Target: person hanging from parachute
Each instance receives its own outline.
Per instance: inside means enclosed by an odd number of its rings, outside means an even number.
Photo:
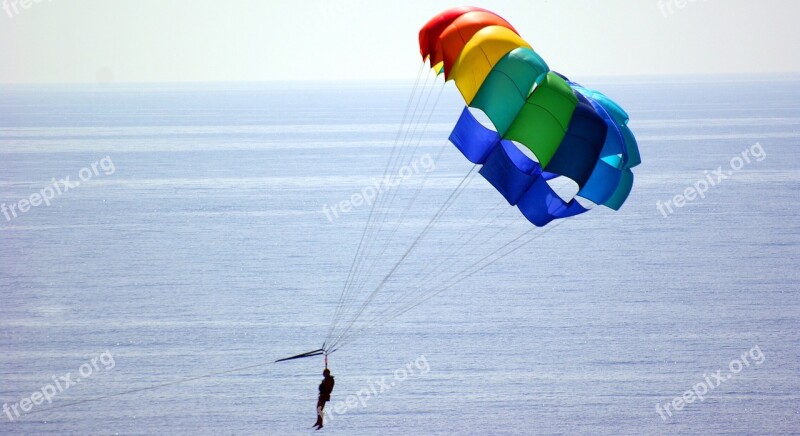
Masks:
[[[329,401],[335,383],[327,367],[327,356],[370,329],[394,319],[423,302],[463,282],[503,258],[531,244],[541,234],[527,228],[518,236],[514,233],[499,241],[502,245],[487,254],[479,253],[477,260],[469,257],[465,268],[454,268],[442,260],[422,277],[435,277],[438,269],[445,278],[442,282],[425,281],[414,296],[405,291],[403,299],[386,299],[393,305],[370,311],[383,295],[399,295],[386,291],[412,253],[463,191],[475,174],[482,176],[504,199],[500,207],[514,206],[534,227],[544,227],[556,220],[567,220],[600,206],[619,211],[633,189],[634,177],[632,169],[642,163],[637,141],[628,125],[629,117],[623,108],[603,93],[583,86],[554,71],[508,21],[493,12],[478,7],[456,7],[444,11],[430,19],[419,32],[420,74],[426,64],[446,82],[452,81],[464,99],[465,105],[448,139],[473,166],[425,226],[400,255],[386,248],[395,240],[396,231],[405,221],[405,211],[397,218],[389,214],[396,196],[381,196],[372,206],[329,329],[321,348],[277,361],[283,361],[325,355],[324,379],[319,387],[316,428],[322,429],[324,404]],[[418,98],[411,96],[384,174],[389,174],[415,153],[427,124],[418,132],[414,120],[422,121],[424,116],[415,114],[423,98],[421,92]],[[480,244],[487,244],[504,235],[507,225]],[[374,269],[385,259],[391,260],[387,271]],[[409,129],[401,136],[406,117],[412,107]],[[490,227],[499,216],[485,221]],[[393,228],[385,223],[398,218]],[[417,188],[409,205],[421,190]],[[461,247],[473,240],[473,235]]]
[[[314,426],[318,430],[323,428],[323,416],[325,404],[326,402],[330,401],[332,391],[334,387],[335,383],[334,377],[331,375],[330,370],[326,367],[322,373],[324,377],[319,386],[319,396],[316,408],[317,412],[317,420]]]

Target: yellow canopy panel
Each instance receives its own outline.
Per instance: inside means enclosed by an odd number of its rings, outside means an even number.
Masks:
[[[454,80],[465,101],[469,105],[493,67],[501,58],[514,49],[521,47],[531,48],[531,46],[518,35],[508,28],[500,26],[488,26],[475,33],[465,46],[448,75],[446,80]]]

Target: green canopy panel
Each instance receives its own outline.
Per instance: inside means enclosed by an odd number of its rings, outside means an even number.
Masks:
[[[543,167],[547,166],[563,139],[578,101],[567,81],[550,71],[532,92],[507,131],[504,137],[521,143],[533,152]]]
[[[513,50],[499,60],[487,77],[469,106],[482,109],[493,123],[497,131],[502,135],[507,131],[522,108],[535,84],[544,80],[549,68],[543,59],[531,49],[525,47],[521,47]]]

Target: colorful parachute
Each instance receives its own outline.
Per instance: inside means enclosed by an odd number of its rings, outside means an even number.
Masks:
[[[631,168],[641,163],[635,139],[627,125],[628,115],[607,96],[579,85],[552,71],[545,62],[505,19],[485,9],[464,7],[447,10],[430,20],[419,33],[420,53],[423,59],[383,174],[385,179],[413,166],[443,88],[434,83],[439,76],[454,82],[467,104],[448,138],[473,165],[453,188],[441,183],[442,177],[428,184],[427,171],[407,185],[401,184],[374,198],[323,344],[319,349],[295,357],[328,355],[377,326],[384,324],[444,291],[456,287],[518,250],[533,248],[534,240],[556,226],[540,230],[519,218],[512,204],[535,226],[544,226],[554,220],[581,214],[597,204],[618,210],[631,192],[633,181]],[[478,173],[505,198],[474,208],[475,196],[462,196]],[[432,156],[426,153],[431,162],[436,161],[450,145],[442,144]],[[439,205],[435,213],[428,214],[425,205]],[[459,196],[469,202],[467,206],[457,203]],[[425,71],[426,60],[436,73]],[[472,192],[493,195],[490,189]],[[439,95],[431,101],[431,94],[438,88]],[[416,201],[424,193],[425,201]],[[443,202],[433,199],[440,194]]]
[[[450,141],[473,163],[482,165],[479,173],[500,192],[511,205],[516,205],[525,217],[537,226],[543,226],[555,219],[578,215],[599,203],[617,211],[628,197],[634,183],[631,168],[641,163],[637,143],[627,124],[628,116],[622,108],[600,92],[585,88],[550,70],[546,63],[505,19],[487,10],[474,7],[460,7],[447,10],[430,20],[419,32],[420,53],[437,73],[443,73],[446,81],[453,80],[467,104],[450,136]],[[568,178],[575,189],[568,193],[555,190],[553,180]],[[482,110],[494,126],[494,130],[484,127],[471,112],[470,108]]]

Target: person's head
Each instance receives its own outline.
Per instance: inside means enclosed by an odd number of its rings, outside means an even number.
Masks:
[[[324,373],[322,373],[325,378],[326,376],[326,378],[330,376],[330,371],[327,367],[323,372]]]

